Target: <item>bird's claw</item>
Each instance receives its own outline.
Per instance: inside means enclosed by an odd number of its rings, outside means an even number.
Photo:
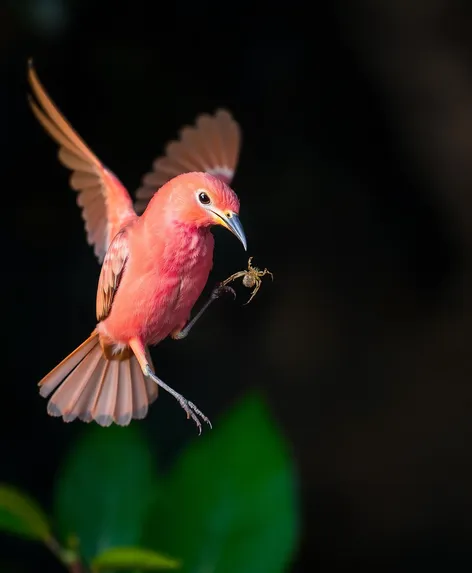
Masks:
[[[212,425],[210,421],[196,406],[174,390],[157,377],[152,370],[149,364],[146,364],[143,368],[143,374],[147,377],[151,378],[156,384],[172,395],[187,414],[187,419],[192,419],[197,426],[200,435],[202,430],[201,423],[198,416],[212,428]]]
[[[211,297],[212,300],[215,300],[221,296],[225,293],[230,293],[233,295],[234,299],[236,298],[236,294],[235,290],[231,287],[223,284],[218,284],[212,292]]]
[[[191,402],[185,399],[180,402],[181,407],[183,408],[187,415],[187,419],[192,419],[197,426],[199,435],[201,435],[202,429],[201,423],[198,416],[206,423],[212,428],[212,425],[209,419]]]

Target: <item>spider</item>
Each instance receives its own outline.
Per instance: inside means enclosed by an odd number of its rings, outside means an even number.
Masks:
[[[261,270],[251,264],[253,257],[251,256],[248,261],[248,266],[247,270],[237,272],[232,275],[222,282],[220,287],[225,287],[229,283],[238,278],[243,277],[242,283],[247,288],[254,288],[248,301],[244,304],[246,305],[250,303],[259,289],[262,282],[261,278],[266,275],[270,275],[273,281],[273,274],[266,268]]]

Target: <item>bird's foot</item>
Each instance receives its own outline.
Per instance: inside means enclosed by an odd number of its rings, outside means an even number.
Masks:
[[[213,290],[209,298],[213,301],[221,297],[223,294],[228,293],[232,294],[234,298],[236,298],[236,294],[235,290],[231,287],[228,286],[221,283],[220,282]]]
[[[188,419],[192,419],[197,426],[200,436],[202,429],[201,423],[199,417],[212,428],[211,422],[195,405],[162,381],[152,370],[148,363],[144,368],[143,373],[150,378],[159,386],[169,393],[175,398],[186,413]]]
[[[179,403],[186,413],[188,419],[190,418],[194,421],[197,426],[200,435],[202,430],[201,427],[201,423],[198,416],[206,423],[212,428],[212,425],[208,417],[203,414],[192,402],[187,400],[181,396],[179,400],[178,398]]]

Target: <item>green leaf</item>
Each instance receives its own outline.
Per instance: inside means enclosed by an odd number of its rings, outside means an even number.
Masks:
[[[107,550],[95,558],[92,562],[92,570],[97,571],[124,569],[131,569],[148,571],[174,569],[178,568],[180,564],[178,561],[151,550],[134,547],[116,547]]]
[[[56,516],[59,529],[64,539],[75,534],[80,541],[79,552],[87,562],[110,547],[139,545],[144,515],[156,485],[156,480],[150,452],[144,439],[134,426],[123,428],[116,426],[105,428],[98,426],[87,426],[82,437],[69,453],[68,458],[60,474],[56,490]]]
[[[50,526],[47,517],[37,503],[26,494],[11,486],[0,484],[0,530],[15,534],[22,537],[42,541],[47,541],[50,537]]]
[[[155,547],[182,558],[184,571],[188,573],[278,573],[286,570],[294,551],[298,533],[298,513],[295,478],[291,460],[284,443],[261,398],[250,395],[208,434],[194,442],[182,455],[166,480],[162,494],[151,507],[143,541],[146,546]]]

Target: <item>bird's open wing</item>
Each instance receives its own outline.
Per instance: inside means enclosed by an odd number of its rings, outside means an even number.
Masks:
[[[71,187],[78,192],[77,203],[82,209],[82,216],[85,222],[88,243],[94,246],[94,251],[100,263],[102,261],[111,241],[119,230],[128,222],[137,217],[128,192],[118,179],[98,159],[74,130],[58,109],[41,84],[30,61],[28,79],[38,103],[30,97],[29,102],[35,116],[49,134],[60,146],[58,157],[61,163],[72,171],[70,182]]]
[[[137,213],[143,213],[149,201],[159,187],[174,177],[183,173],[194,171],[207,172],[230,184],[234,176],[238,161],[241,141],[241,131],[239,125],[232,117],[228,111],[219,109],[213,116],[206,114],[199,115],[194,126],[184,127],[180,132],[180,139],[170,142],[165,149],[165,156],[157,158],[153,163],[152,170],[143,177],[141,186],[136,192],[135,208]]]
[[[101,270],[97,291],[96,308],[97,321],[103,320],[109,315],[112,305],[114,297],[119,286],[120,282],[129,254],[129,246],[126,226],[114,237],[106,253]]]

